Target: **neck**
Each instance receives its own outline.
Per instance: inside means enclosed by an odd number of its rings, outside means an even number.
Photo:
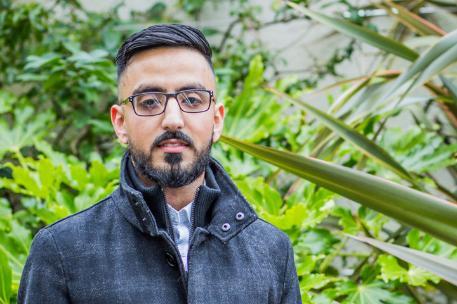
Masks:
[[[198,187],[202,185],[204,180],[204,172],[191,183],[187,185],[178,188],[164,187],[163,190],[167,203],[171,206],[178,211],[186,206],[194,200]],[[138,175],[145,186],[151,186],[155,184],[152,181],[140,174]]]
[[[194,200],[198,187],[202,185],[204,180],[204,172],[200,176],[191,183],[185,186],[177,188],[171,188],[167,187],[163,189],[164,193],[167,203],[173,207],[174,209],[178,211],[186,206]]]

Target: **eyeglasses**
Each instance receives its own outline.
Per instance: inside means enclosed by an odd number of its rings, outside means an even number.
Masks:
[[[181,110],[186,113],[198,113],[208,111],[214,96],[213,91],[202,89],[191,89],[187,90],[184,90],[173,93],[153,92],[146,92],[133,95],[122,101],[121,104],[131,102],[136,115],[141,116],[154,116],[162,114],[165,111],[169,98],[172,97],[176,99]]]

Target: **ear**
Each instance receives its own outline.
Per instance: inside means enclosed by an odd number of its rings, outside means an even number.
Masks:
[[[122,144],[127,144],[128,142],[128,133],[126,127],[125,118],[125,114],[124,110],[122,106],[117,104],[112,106],[111,105],[110,113],[112,125],[119,140]]]
[[[221,135],[223,130],[223,126],[225,113],[225,109],[223,104],[217,103],[215,104],[214,119],[214,127],[213,138],[213,142],[217,142]]]

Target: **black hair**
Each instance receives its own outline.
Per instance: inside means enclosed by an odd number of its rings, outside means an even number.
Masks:
[[[161,47],[184,47],[194,49],[203,55],[212,69],[212,51],[208,42],[201,31],[191,26],[179,24],[157,24],[149,27],[131,35],[122,45],[118,51],[116,58],[117,72],[118,80],[126,68],[131,58],[136,54],[145,50]]]

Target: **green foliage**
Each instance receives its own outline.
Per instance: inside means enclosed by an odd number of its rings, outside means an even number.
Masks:
[[[62,218],[91,206],[95,202],[103,198],[112,192],[117,183],[119,172],[118,166],[111,169],[106,167],[100,160],[94,160],[90,163],[88,169],[86,164],[79,162],[73,162],[69,159],[65,159],[64,162],[56,163],[55,159],[53,160],[42,156],[37,160],[30,158],[19,158],[20,165],[15,165],[11,163],[6,163],[5,167],[11,169],[11,178],[7,177],[0,179],[0,184],[3,188],[22,195],[23,199],[23,203],[27,210],[36,216],[44,223],[50,224]]]
[[[409,269],[405,269],[399,265],[395,257],[386,255],[382,255],[378,258],[381,269],[381,273],[380,277],[385,281],[396,280],[403,283],[406,283],[412,286],[422,286],[426,284],[429,280],[435,283],[439,282],[439,277],[431,274],[423,269],[412,266],[409,266]]]
[[[374,281],[370,283],[364,284],[357,284],[354,282],[345,282],[339,285],[338,293],[337,294],[345,297],[343,303],[367,304],[368,303],[383,303],[402,304],[413,303],[412,299],[408,297],[395,292],[393,292],[385,288],[381,282]]]
[[[10,303],[11,292],[12,272],[12,271],[8,264],[8,260],[6,256],[6,255],[1,252],[0,253],[0,303],[6,303],[4,304]]]
[[[284,107],[277,103],[275,99],[267,95],[261,88],[264,82],[264,67],[262,61],[262,57],[258,55],[253,58],[249,64],[249,71],[243,84],[243,88],[239,95],[234,98],[227,94],[224,103],[228,110],[225,120],[226,134],[231,134],[250,141],[257,142],[268,137],[272,133],[277,126],[276,122],[281,119],[281,112]]]
[[[281,72],[281,49],[272,51],[264,47],[259,34],[273,25],[303,19],[301,13],[280,1],[272,1],[271,20],[265,21],[260,6],[250,1],[238,0],[230,2],[231,22],[224,31],[210,27],[202,29],[213,41],[215,72],[218,80],[217,99],[226,105],[225,134],[247,142],[324,160],[377,175],[453,201],[457,200],[455,190],[457,139],[453,122],[456,116],[455,73],[447,66],[455,55],[455,33],[444,38],[427,52],[407,47],[399,37],[441,32],[411,14],[425,4],[398,3],[405,9],[395,18],[401,24],[414,17],[416,28],[393,28],[389,37],[377,29],[375,20],[369,17],[372,6],[361,7],[347,0],[332,1],[325,4],[319,1],[291,1],[314,8],[300,11],[352,36],[345,46],[332,50],[330,58],[317,60],[311,69],[290,75]],[[115,142],[108,114],[110,105],[116,101],[116,75],[113,58],[120,43],[126,36],[152,22],[180,22],[182,17],[203,21],[205,8],[216,9],[220,4],[197,0],[169,2],[157,1],[141,12],[131,12],[127,19],[119,17],[120,5],[103,13],[89,12],[76,1],[51,1],[47,3],[0,0],[0,157],[0,303],[15,303],[21,272],[27,257],[33,235],[42,227],[88,207],[107,196],[117,186],[122,148]],[[438,303],[439,297],[451,300],[452,294],[442,288],[439,277],[377,249],[362,247],[346,235],[358,235],[436,255],[452,261],[457,260],[456,247],[365,206],[361,206],[313,183],[303,180],[230,146],[217,144],[211,152],[227,169],[243,194],[260,216],[288,234],[294,246],[295,258],[304,303]],[[359,41],[364,41],[390,54],[377,57],[378,68],[355,84],[353,80],[344,80],[340,92],[328,93],[329,110],[284,102],[271,92],[271,88],[282,94],[313,104],[313,95],[305,95],[330,76],[340,77],[342,64],[348,64],[356,52],[362,49]],[[389,69],[393,54],[415,61],[401,76]],[[314,13],[333,5],[345,11],[344,18]],[[401,128],[391,126],[385,122],[394,117],[400,119],[413,117],[413,123]],[[411,96],[411,88],[425,83],[432,95]],[[381,202],[386,194],[365,188],[369,199]],[[434,176],[446,172],[453,186],[444,185]],[[309,179],[318,181],[322,166],[309,172]],[[337,169],[327,170],[327,182],[337,175]],[[347,174],[342,182],[332,184],[338,188],[351,178]],[[386,2],[379,7],[387,10],[392,7]],[[357,187],[355,183],[348,191],[354,193]],[[443,1],[433,1],[437,6]],[[422,218],[431,221],[432,216]]]
[[[457,160],[454,156],[457,152],[457,143],[447,144],[443,141],[446,140],[429,131],[425,131],[418,127],[413,127],[407,130],[396,128],[388,129],[382,134],[381,143],[386,149],[392,155],[406,168],[415,173],[419,173],[432,172],[457,164]]]

